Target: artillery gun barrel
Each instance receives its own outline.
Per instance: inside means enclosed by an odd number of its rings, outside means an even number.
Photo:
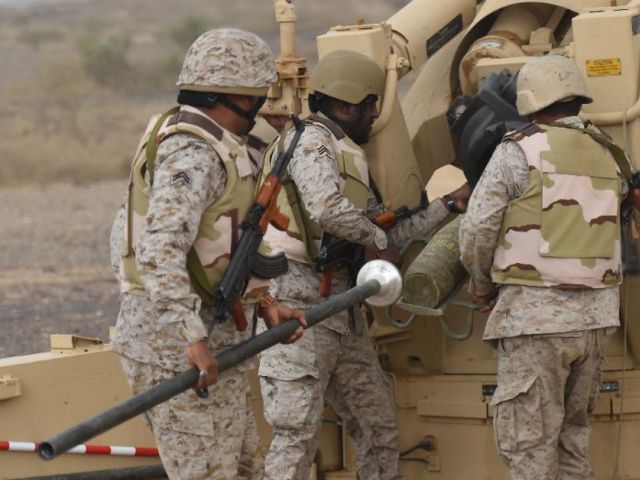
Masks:
[[[76,446],[140,414],[196,385],[199,371],[195,368],[184,372],[138,395],[134,396],[55,436],[40,444],[39,455],[43,460],[50,460]],[[331,316],[375,295],[381,299],[395,296],[390,303],[396,300],[401,288],[400,273],[388,262],[377,260],[368,263],[379,269],[368,268],[372,275],[366,275],[367,266],[363,267],[358,277],[358,286],[336,295],[328,300],[309,309],[305,312],[308,328]],[[241,343],[217,355],[219,372],[222,372],[290,337],[299,325],[297,319],[290,319],[282,324]],[[387,268],[391,268],[395,271],[390,274]]]

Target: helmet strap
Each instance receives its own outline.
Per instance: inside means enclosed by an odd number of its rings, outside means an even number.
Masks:
[[[195,107],[205,107],[209,108],[213,107],[218,100],[220,95],[212,92],[200,92],[184,90],[180,90],[177,99],[177,103],[181,105],[187,105]]]
[[[258,97],[258,99],[250,110],[243,110],[236,104],[229,99],[227,95],[219,95],[217,101],[222,105],[232,111],[236,114],[244,118],[248,121],[249,126],[248,131],[250,131],[255,125],[255,118],[260,108],[262,107],[266,100],[266,97]]]
[[[249,130],[251,130],[255,124],[255,117],[260,109],[266,101],[266,97],[259,97],[252,108],[247,111],[242,109],[236,104],[229,99],[227,95],[214,92],[199,92],[195,91],[181,90],[178,95],[177,102],[182,105],[189,105],[195,107],[201,107],[212,108],[217,102],[248,121],[249,125]]]
[[[308,98],[308,102],[309,108],[312,113],[316,113],[320,110],[321,104],[321,102],[324,96],[325,95],[319,92],[315,92],[311,94],[310,94]]]

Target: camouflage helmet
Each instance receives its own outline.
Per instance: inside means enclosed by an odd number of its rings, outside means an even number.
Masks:
[[[379,96],[383,94],[385,86],[385,74],[379,65],[373,60],[363,54],[347,50],[338,50],[330,53],[323,57],[312,71],[310,81],[310,88],[314,91],[353,104],[358,104],[371,94]]]
[[[529,60],[521,69],[517,79],[517,108],[520,115],[525,116],[539,111],[557,102],[566,102],[578,98],[584,103],[590,103],[594,100],[589,95],[586,83],[581,73],[573,60],[561,55],[547,55]]]
[[[273,55],[267,43],[252,32],[228,28],[222,28],[205,32],[196,39],[187,51],[177,85],[182,90],[205,92],[215,92],[259,96],[265,96],[268,89],[277,79]]]

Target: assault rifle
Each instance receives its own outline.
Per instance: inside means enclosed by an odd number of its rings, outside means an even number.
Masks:
[[[239,330],[246,329],[247,323],[239,300],[246,287],[251,273],[261,278],[273,278],[287,272],[288,267],[286,257],[282,252],[270,257],[258,253],[259,246],[270,222],[273,221],[280,225],[286,225],[289,221],[277,210],[277,197],[290,160],[304,130],[304,123],[296,116],[292,116],[295,133],[288,147],[284,149],[284,135],[283,133],[280,152],[272,165],[271,171],[264,181],[257,194],[254,203],[249,210],[241,227],[243,231],[238,244],[232,255],[229,265],[224,274],[215,294],[215,310],[214,321],[209,328],[209,335],[216,324],[225,322],[232,315]]]
[[[322,244],[314,260],[313,269],[316,273],[322,273],[320,292],[322,297],[329,297],[332,279],[336,271],[341,268],[347,269],[351,278],[355,278],[355,275],[364,263],[365,259],[365,246],[340,238],[333,238],[325,233]],[[372,219],[373,223],[385,231],[389,230],[396,226],[398,222],[409,218],[428,207],[429,203],[425,189],[421,194],[419,206],[411,209],[404,205],[396,209],[385,212]]]

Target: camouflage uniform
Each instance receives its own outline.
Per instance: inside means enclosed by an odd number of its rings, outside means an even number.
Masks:
[[[122,249],[122,245],[127,219],[126,207],[124,205],[126,198],[122,207],[118,209],[112,225],[110,236],[110,259],[112,268],[115,276],[119,279]],[[251,134],[247,136],[247,150],[249,155],[251,170],[251,174],[254,180],[258,179],[263,154],[268,144],[258,137]]]
[[[126,207],[123,205],[117,212],[113,222],[110,234],[110,257],[111,265],[115,276],[120,282],[120,266],[122,250],[122,244],[127,221]]]
[[[509,467],[514,479],[587,479],[593,476],[588,460],[589,429],[587,415],[595,407],[601,378],[603,341],[618,325],[619,292],[617,286],[606,288],[578,288],[570,289],[520,284],[503,284],[486,326],[483,338],[498,347],[498,386],[492,401],[496,408],[494,419],[495,438],[498,451]],[[515,141],[506,141],[498,146],[474,191],[460,229],[461,260],[471,275],[471,292],[485,296],[495,288],[491,275],[496,250],[507,207],[516,199],[521,198],[529,185],[530,173],[526,155]],[[568,117],[559,121],[569,125],[584,127],[579,117]],[[623,196],[625,186],[621,181]]]
[[[341,312],[309,330],[294,345],[277,345],[261,354],[259,371],[266,418],[273,428],[274,436],[265,461],[265,476],[270,479],[308,479],[318,444],[318,435],[325,400],[334,409],[356,444],[358,472],[361,480],[401,478],[398,471],[397,431],[392,393],[367,334],[367,328],[358,308],[350,312]],[[316,124],[308,124],[289,164],[290,177],[297,187],[310,217],[332,236],[347,239],[375,249],[387,248],[387,235],[366,218],[365,212],[357,208],[340,193],[341,180],[336,164],[336,154],[330,146],[334,144],[328,130]],[[320,292],[320,276],[314,273],[310,264],[289,258],[289,272],[271,282],[273,293],[296,308],[304,309],[323,301]],[[437,201],[411,219],[401,222],[390,235],[395,244],[417,234],[429,232],[449,214],[442,202]],[[331,294],[343,292],[351,286],[347,277],[333,278]],[[374,215],[383,211],[370,191],[368,214]],[[271,226],[266,237],[275,248],[270,236],[275,233]],[[284,142],[288,144],[292,136],[291,131]]]
[[[134,241],[135,265],[144,289],[132,288],[132,279],[127,272],[123,238],[128,225],[126,216],[121,210],[116,217],[111,238],[112,260],[118,259],[114,251],[123,256],[115,267],[121,281],[121,306],[112,349],[119,354],[128,380],[134,393],[139,393],[191,367],[186,356],[186,347],[207,337],[207,328],[213,321],[213,309],[203,303],[191,284],[186,266],[186,253],[194,246],[199,257],[198,240],[211,250],[229,248],[216,246],[216,238],[203,237],[203,224],[220,200],[229,196],[228,189],[242,180],[243,196],[247,187],[246,178],[253,172],[245,140],[226,130],[196,108],[183,105],[175,118],[185,113],[196,119],[199,127],[208,132],[217,132],[221,143],[214,143],[196,134],[176,132],[160,139],[155,157],[155,170],[146,213],[140,225],[139,212],[134,210],[131,230]],[[246,371],[250,366],[245,363],[222,373],[206,399],[199,398],[190,390],[150,410],[147,414],[165,468],[170,479],[260,479],[263,474],[263,455],[251,406]],[[265,72],[258,67],[273,61],[265,43],[249,32],[221,29],[204,33],[189,49],[178,84],[182,88],[205,92],[216,91],[263,96],[269,83],[275,81],[275,69]],[[216,326],[208,340],[209,350],[219,352],[246,339],[250,332],[237,332],[233,321]],[[266,283],[255,282],[249,286],[247,294],[266,289]],[[231,57],[222,68],[204,68],[219,61],[221,55]],[[231,244],[236,233],[234,220],[223,220],[232,223]],[[247,59],[259,57],[260,62],[247,66]],[[143,179],[149,188],[148,168]],[[171,116],[159,131],[171,124]],[[142,155],[143,140],[136,156]],[[233,219],[237,208],[227,216]]]

